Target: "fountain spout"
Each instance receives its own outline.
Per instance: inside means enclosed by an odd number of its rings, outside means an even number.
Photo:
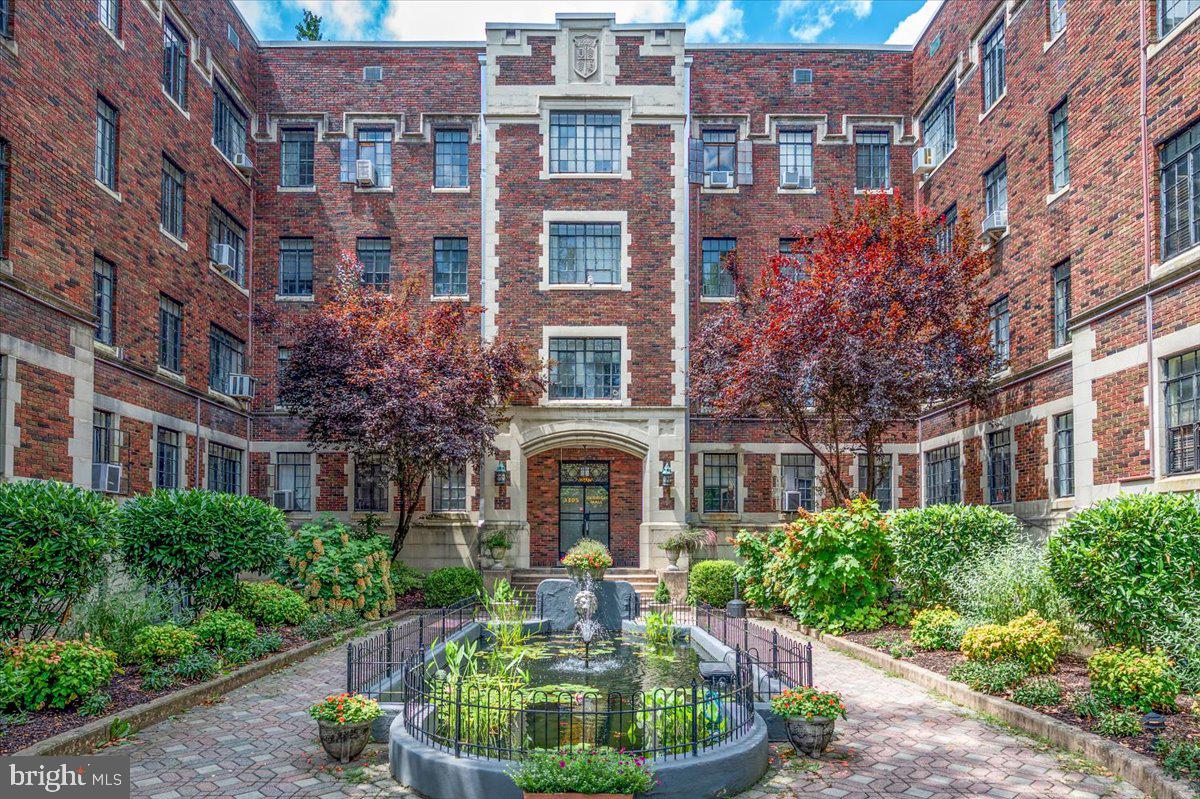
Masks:
[[[603,635],[603,628],[593,617],[597,607],[597,598],[594,590],[593,577],[585,572],[577,584],[579,588],[574,599],[574,606],[578,619],[575,626],[575,631],[584,645],[584,661],[585,669],[590,667],[590,644],[599,635]]]

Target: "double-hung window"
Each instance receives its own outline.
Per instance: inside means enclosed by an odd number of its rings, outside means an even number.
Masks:
[[[794,280],[803,279],[806,275],[806,255],[798,249],[802,240],[794,238],[779,238],[779,254],[787,260],[780,268],[781,276]]]
[[[929,505],[961,502],[960,450],[958,443],[926,452],[926,503]]]
[[[549,399],[554,400],[610,400],[619,399],[621,395],[621,343],[619,338],[550,338],[549,343],[549,358],[550,364]]]
[[[813,131],[792,129],[778,131],[778,138],[780,169],[780,186],[789,188],[808,189],[813,188]]]
[[[1052,271],[1053,331],[1054,347],[1065,346],[1070,340],[1068,324],[1071,311],[1071,285],[1070,262],[1068,261],[1054,267]]]
[[[1200,349],[1169,358],[1164,362],[1164,380],[1166,425],[1167,471],[1170,475],[1200,471],[1200,463],[1197,453],[1200,448]]]
[[[988,433],[987,438],[988,464],[988,504],[1007,504],[1012,502],[1012,457],[1011,430],[1004,429]]]
[[[955,88],[952,84],[937,100],[921,119],[924,146],[932,150],[934,165],[939,164],[956,148],[956,95]]]
[[[881,453],[876,456],[875,469],[875,480],[873,486],[868,478],[867,458],[861,452],[858,456],[857,470],[858,490],[876,501],[881,511],[886,511],[892,509],[892,490],[891,486],[892,474],[892,455]]]
[[[619,223],[551,223],[549,227],[550,246],[549,269],[550,284],[580,285],[585,284],[615,285],[620,281],[621,227]]]
[[[115,191],[117,186],[118,122],[118,111],[102,97],[97,96],[97,123],[95,147],[95,179],[106,187]]]
[[[725,260],[736,248],[736,238],[704,238],[702,242],[701,277],[701,297],[735,297],[735,288],[732,274],[726,266]]]
[[[10,165],[10,151],[8,142],[0,138],[0,260],[5,258],[7,251],[7,235],[9,179]]]
[[[1069,170],[1068,121],[1068,106],[1065,100],[1052,111],[1050,117],[1050,126],[1052,158],[1052,189],[1057,192],[1067,187],[1070,181]]]
[[[738,470],[736,453],[705,453],[703,463],[703,513],[736,513],[738,508],[737,495]]]
[[[112,263],[98,256],[94,256],[94,297],[93,310],[96,317],[95,340],[106,345],[112,345],[114,341],[114,306],[115,284],[115,269]]]
[[[1192,14],[1200,10],[1200,0],[1158,0],[1158,13],[1160,33],[1160,38],[1164,37]]]
[[[299,129],[284,129],[281,133],[281,186],[285,187],[302,188],[314,186],[314,159],[315,131],[307,128]]]
[[[1049,18],[1049,34],[1051,40],[1055,39],[1065,28],[1067,20],[1067,0],[1049,0],[1048,4]]]
[[[357,134],[357,159],[373,161],[375,176],[375,187],[389,187],[392,183],[392,129],[369,128],[359,130]]]
[[[214,81],[213,143],[231,162],[237,154],[246,154],[248,118],[246,114],[219,81]]]
[[[1005,60],[1005,26],[1002,20],[984,39],[980,46],[982,58],[983,104],[985,111],[993,106],[1004,95],[1006,87]]]
[[[1008,298],[1004,297],[989,305],[989,323],[990,341],[993,352],[993,369],[999,371],[1003,369],[1010,363],[1010,315]]]
[[[277,455],[276,472],[276,491],[293,491],[293,510],[305,512],[311,510],[311,454],[307,452],[282,452]]]
[[[434,132],[435,159],[434,187],[439,188],[463,188],[468,186],[468,157],[469,131],[464,129],[441,129]]]
[[[781,455],[782,509],[786,512],[793,512],[801,509],[811,511],[815,509],[815,456],[810,453],[790,453]]]
[[[935,247],[939,253],[948,254],[952,252],[953,248],[955,230],[958,221],[957,204],[952,204],[946,211],[936,229],[935,234]]]
[[[181,108],[186,109],[188,50],[188,40],[171,19],[164,17],[163,32],[163,51],[162,80],[164,92]]]
[[[356,247],[358,260],[362,266],[361,282],[363,286],[369,287],[382,291],[387,291],[390,286],[391,260],[391,240],[387,238],[358,238]]]
[[[560,174],[616,174],[621,172],[621,114],[616,112],[560,112],[551,112],[549,129],[550,141],[550,172]]]
[[[1003,227],[1007,226],[1007,205],[1008,201],[1007,182],[1006,159],[1002,160],[985,173],[984,181],[985,195],[985,215],[990,220],[994,220],[997,225]]]
[[[437,512],[451,512],[467,510],[466,497],[466,471],[464,466],[460,464],[435,473],[432,479],[432,511]]]
[[[460,237],[440,237],[434,239],[433,292],[435,296],[448,296],[455,297],[467,295],[467,239]]]
[[[702,131],[701,137],[703,150],[703,170],[706,175],[710,175],[715,172],[727,172],[732,175],[736,169],[737,131],[733,129],[707,129]]]
[[[0,0],[0,38],[9,39],[13,37],[12,28],[12,21],[11,0]]]
[[[210,210],[209,233],[209,256],[214,263],[220,264],[224,261],[228,263],[228,267],[222,267],[229,278],[241,286],[246,285],[246,270],[245,266],[247,230],[219,205],[213,203]]]
[[[176,373],[181,373],[181,349],[183,312],[181,304],[164,295],[160,295],[159,318],[159,365],[163,368]]]
[[[281,238],[280,243],[279,290],[280,296],[297,296],[304,297],[313,295],[313,243],[311,238]]]
[[[184,236],[184,211],[186,195],[186,173],[164,155],[162,166],[160,217],[160,224],[165,231],[178,240],[182,240]]]
[[[156,489],[175,489],[179,487],[179,433],[165,428],[159,428],[156,437],[155,484]]]
[[[856,171],[856,188],[860,190],[884,190],[890,188],[890,136],[889,132],[873,131],[865,131],[855,133]]]
[[[120,29],[120,0],[98,0],[97,13],[99,23],[115,37],[119,37]]]
[[[212,442],[208,446],[208,490],[215,492],[231,494],[241,494],[241,488],[242,450]]]
[[[379,456],[356,458],[354,466],[354,510],[358,512],[386,512],[388,508],[388,484],[382,459]]]
[[[1160,152],[1161,174],[1162,244],[1164,258],[1169,258],[1200,244],[1200,121],[1165,143]]]
[[[210,345],[209,386],[215,391],[227,393],[229,389],[229,379],[231,375],[244,373],[244,342],[216,325],[211,325],[209,341]]]
[[[1074,462],[1073,439],[1073,411],[1054,416],[1053,422],[1054,428],[1053,432],[1054,460],[1053,470],[1055,490],[1055,496],[1060,498],[1074,495]]]
[[[109,411],[93,410],[93,424],[92,459],[94,464],[120,464],[120,438],[115,415]]]

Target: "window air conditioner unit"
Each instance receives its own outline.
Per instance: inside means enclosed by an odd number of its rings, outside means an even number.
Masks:
[[[920,175],[927,174],[933,171],[936,166],[934,155],[933,148],[929,147],[919,147],[914,149],[912,166],[914,175]]]
[[[122,468],[121,464],[101,463],[92,463],[92,484],[93,490],[105,493],[119,494],[121,489]]]
[[[376,185],[375,168],[374,162],[369,159],[357,159],[355,163],[355,170],[356,182],[358,186],[367,187],[372,187]]]
[[[212,259],[216,266],[223,272],[227,273],[234,268],[236,257],[236,251],[232,245],[221,243],[213,245]]]
[[[783,494],[783,509],[786,513],[800,510],[802,506],[802,496],[800,491],[785,491]]]
[[[233,162],[234,166],[243,173],[251,173],[253,170],[253,165],[250,158],[246,153],[242,152],[234,154]]]
[[[782,188],[800,188],[800,173],[796,170],[787,170],[782,173],[780,184]]]
[[[272,492],[272,505],[277,508],[286,511],[294,510],[295,506],[295,492],[292,490],[276,490]]]
[[[706,173],[705,180],[705,186],[712,188],[733,188],[734,184],[733,172],[728,170],[720,170]]]
[[[995,210],[985,218],[982,224],[982,231],[985,236],[996,239],[1003,235],[1007,230],[1008,226],[1007,213],[1007,208]]]
[[[228,389],[226,393],[233,398],[248,400],[253,398],[254,394],[254,378],[249,375],[235,373],[228,376]]]

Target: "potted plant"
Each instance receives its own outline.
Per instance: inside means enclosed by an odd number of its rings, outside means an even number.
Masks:
[[[584,538],[571,547],[561,561],[574,580],[581,580],[585,574],[590,574],[594,580],[598,581],[602,579],[607,568],[613,566],[613,559],[607,548],[601,543],[591,538]]]
[[[482,542],[482,548],[492,560],[492,568],[502,568],[507,551],[511,548],[511,543],[506,532],[502,530],[495,530],[486,536]]]
[[[526,799],[576,799],[583,797],[614,799],[621,797],[628,799],[634,795],[647,792],[655,786],[656,781],[644,758],[637,754],[605,748],[588,749],[577,747],[568,750],[537,752],[507,772]]]
[[[670,570],[678,570],[677,561],[681,553],[687,553],[690,559],[694,553],[703,548],[711,548],[716,546],[717,540],[717,533],[709,528],[689,527],[670,535],[660,546],[667,554]]]
[[[771,706],[774,714],[785,719],[789,741],[799,755],[817,756],[826,750],[832,741],[837,717],[846,718],[846,709],[839,694],[834,692],[823,692],[813,688],[797,688],[784,691],[771,700]]]
[[[369,741],[372,722],[383,713],[376,701],[358,694],[341,693],[328,696],[325,700],[311,707],[309,713],[318,723],[321,744],[330,757],[345,763],[358,756]]]

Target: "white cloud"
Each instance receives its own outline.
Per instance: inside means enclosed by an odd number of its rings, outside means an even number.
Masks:
[[[778,5],[776,12],[778,21],[789,25],[789,34],[797,41],[806,43],[815,41],[823,34],[835,27],[838,17],[848,14],[857,19],[865,19],[871,12],[874,0],[785,0]]]
[[[745,38],[743,23],[744,11],[731,0],[719,0],[711,9],[699,15],[687,19],[687,37],[689,41],[716,41],[735,42]]]
[[[886,41],[887,44],[914,45],[943,4],[943,0],[925,0],[924,4],[898,24]]]
[[[367,2],[360,0],[349,2],[345,0],[288,0],[288,4],[299,10],[308,10],[322,18],[322,28],[326,39],[345,40],[355,40],[373,38],[376,17],[383,6],[383,2]]]

